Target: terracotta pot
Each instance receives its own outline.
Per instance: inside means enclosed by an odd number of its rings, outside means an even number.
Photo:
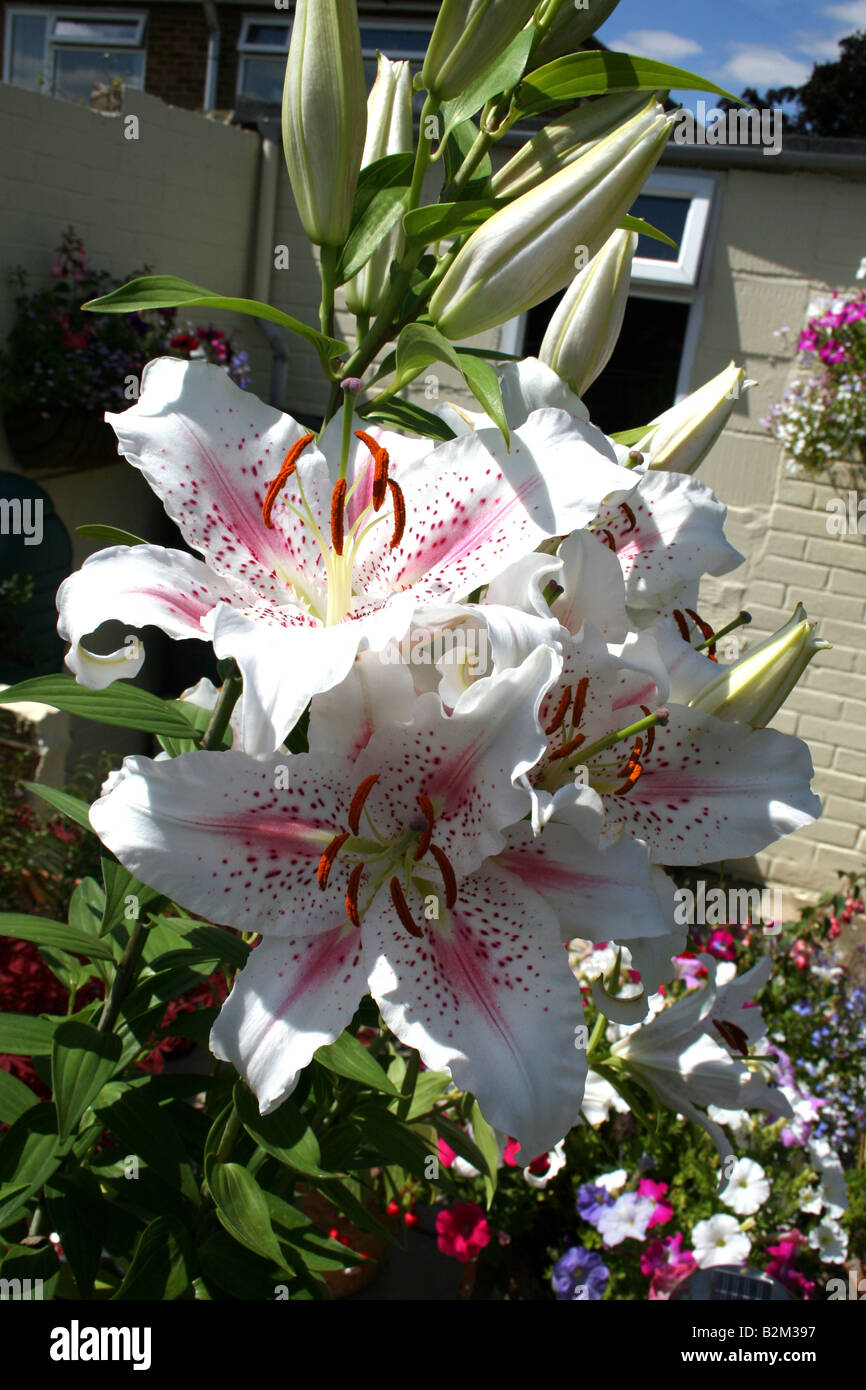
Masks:
[[[47,418],[21,411],[12,411],[3,418],[10,449],[17,464],[26,473],[50,473],[116,464],[118,460],[116,435],[98,414],[81,411],[55,412]]]

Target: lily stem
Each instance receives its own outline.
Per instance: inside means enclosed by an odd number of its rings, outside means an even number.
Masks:
[[[242,692],[242,678],[236,664],[233,671],[225,678],[209,721],[201,740],[200,748],[209,751],[219,747],[224,735],[234,708]]]

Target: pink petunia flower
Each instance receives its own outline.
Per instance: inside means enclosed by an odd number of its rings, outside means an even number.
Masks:
[[[444,1254],[466,1263],[476,1260],[482,1249],[488,1245],[492,1238],[492,1232],[481,1207],[475,1203],[459,1202],[438,1212],[436,1219],[437,1241],[439,1250]]]

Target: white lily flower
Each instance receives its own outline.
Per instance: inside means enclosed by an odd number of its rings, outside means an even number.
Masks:
[[[537,706],[556,669],[555,653],[542,647],[517,670],[473,685],[447,717],[435,693],[417,698],[411,721],[381,727],[355,760],[338,750],[255,760],[239,752],[187,754],[165,763],[130,757],[109,791],[90,811],[94,828],[126,867],[195,913],[263,935],[223,1007],[211,1037],[215,1054],[236,1064],[267,1114],[289,1095],[316,1049],[340,1035],[367,990],[376,998],[387,1026],[433,1070],[448,1071],[460,1088],[474,1092],[489,1123],[517,1138],[527,1153],[540,1154],[560,1140],[580,1107],[587,1057],[572,1045],[583,1011],[555,915],[539,896],[490,858],[502,847],[505,829],[523,815],[527,800],[515,781],[540,753]]]
[[[159,626],[172,637],[211,640],[219,658],[235,657],[244,678],[244,748],[254,756],[279,748],[313,695],[333,687],[346,677],[361,646],[379,651],[403,636],[418,606],[458,602],[548,537],[587,523],[602,497],[628,479],[602,435],[560,411],[539,410],[513,435],[510,453],[497,430],[483,430],[439,446],[375,429],[352,438],[345,479],[339,477],[341,418],[330,421],[318,448],[299,424],[240,389],[218,367],[163,357],[145,367],[139,401],[123,414],[107,416],[129,461],[140,469],[201,559],[147,544],[99,551],[58,590],[59,632],[73,644],[66,663],[81,682],[97,689],[116,678],[133,678],[141,667],[142,653],[129,660],[129,647],[96,664],[81,640],[109,618]]]
[[[607,1120],[611,1109],[621,1114],[628,1113],[629,1107],[610,1083],[591,1069],[588,1071],[578,1124],[583,1121],[594,1128]]]
[[[624,1063],[628,1072],[647,1085],[661,1103],[706,1129],[724,1160],[731,1148],[721,1127],[710,1118],[706,1108],[711,1104],[727,1109],[764,1109],[777,1116],[792,1114],[789,1103],[779,1089],[772,1089],[708,1032],[705,1024],[716,1001],[715,959],[707,954],[700,957],[709,972],[704,987],[694,990],[614,1044],[610,1054]]]
[[[750,1238],[741,1229],[735,1218],[726,1214],[717,1214],[706,1220],[698,1222],[693,1229],[690,1240],[696,1264],[702,1269],[710,1268],[716,1265],[734,1265],[745,1264],[751,1248]]]
[[[740,1216],[750,1215],[759,1210],[770,1197],[770,1185],[763,1167],[754,1160],[747,1157],[740,1157],[730,1169],[726,1187],[719,1194],[720,1200]]]

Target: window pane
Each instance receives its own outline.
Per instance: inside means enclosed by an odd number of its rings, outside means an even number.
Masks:
[[[408,29],[375,28],[363,26],[361,30],[362,49],[373,54],[379,49],[390,58],[413,57],[424,59],[431,31]]]
[[[133,19],[117,19],[113,20],[85,19],[58,17],[54,22],[53,37],[56,41],[73,42],[93,44],[110,43],[136,43],[140,21]]]
[[[240,95],[259,101],[280,104],[282,100],[282,94],[286,63],[284,58],[257,56],[246,56],[242,62]]]
[[[647,194],[641,194],[630,210],[630,214],[642,218],[677,242],[676,249],[647,236],[640,236],[636,256],[662,261],[674,262],[678,260],[690,202],[689,198],[684,198]]]
[[[585,393],[584,400],[593,423],[606,432],[636,427],[646,423],[674,403],[676,386],[690,306],[683,302],[650,300],[633,296],[628,299],[622,330],[612,356],[605,369]],[[528,312],[522,355],[536,356],[548,323],[562,296],[558,294]]]
[[[46,16],[38,14],[18,14],[13,16],[12,26],[10,80],[13,84],[36,90],[42,85],[46,28]]]
[[[290,30],[288,24],[281,25],[262,23],[249,23],[246,33],[245,44],[263,45],[284,51],[288,51]]]
[[[143,84],[144,53],[125,50],[96,50],[56,49],[54,59],[54,95],[69,100],[88,103],[95,84],[111,85],[115,80],[119,80],[129,87],[141,89]]]

